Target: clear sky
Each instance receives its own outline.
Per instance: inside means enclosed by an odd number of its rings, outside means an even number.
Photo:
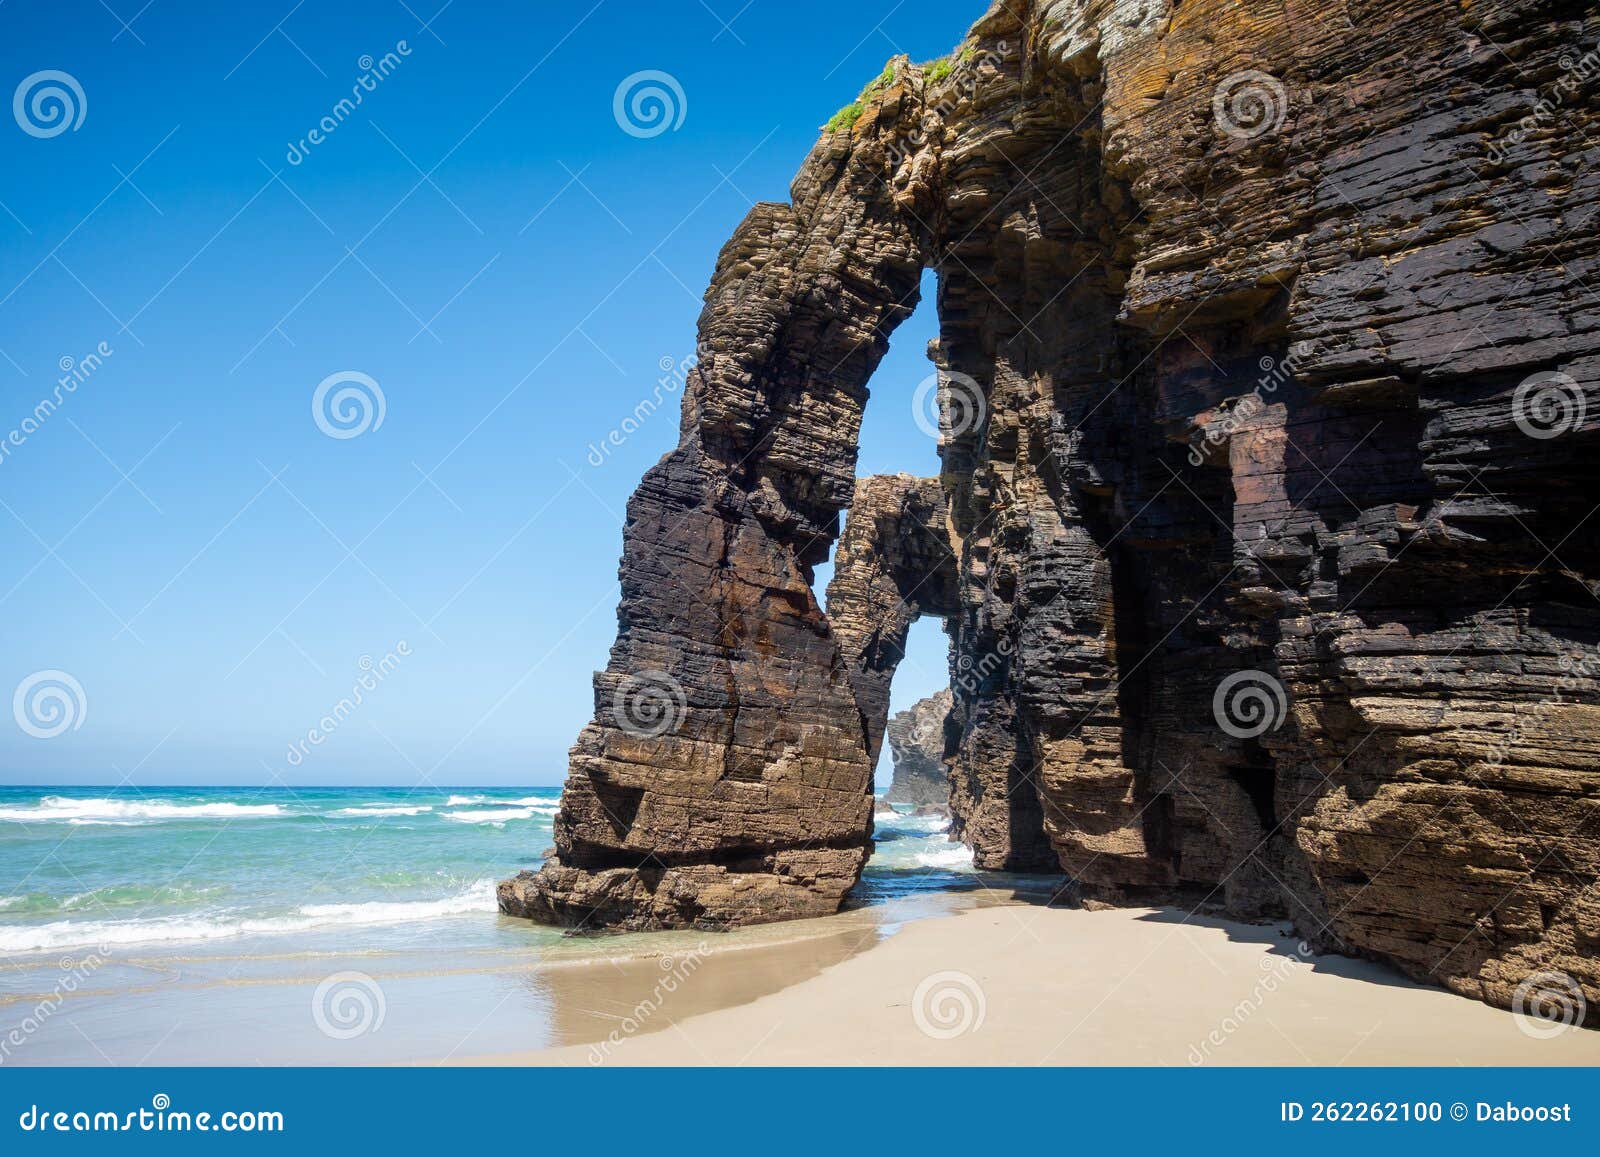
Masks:
[[[66,671],[83,690],[77,728],[41,740],[9,717],[0,733],[0,783],[337,783],[558,784],[567,748],[592,710],[590,679],[614,639],[621,511],[640,474],[676,441],[674,402],[595,467],[589,451],[654,389],[663,361],[691,353],[700,298],[720,246],[754,201],[781,199],[822,123],[901,50],[920,60],[946,53],[983,9],[982,0],[582,0],[575,4],[413,0],[289,0],[219,4],[189,0],[10,0],[0,7],[0,77],[17,98],[0,129],[0,607],[6,627],[0,681],[7,696],[37,672]],[[859,472],[937,472],[935,447],[910,414],[934,325],[931,299],[901,331],[873,383]],[[328,437],[312,415],[318,384],[345,371],[367,376],[328,387],[383,397],[382,421],[355,437]],[[677,127],[618,121],[613,100],[623,79],[646,69],[669,74],[683,93]],[[372,663],[397,656],[357,713],[296,766],[286,754]],[[895,692],[900,707],[943,682],[943,636],[924,622]]]

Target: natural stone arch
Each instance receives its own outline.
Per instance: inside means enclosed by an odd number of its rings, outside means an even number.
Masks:
[[[846,526],[834,557],[834,574],[827,591],[828,617],[850,680],[864,728],[869,759],[875,768],[887,722],[892,678],[904,654],[909,628],[923,614],[946,619],[959,613],[958,545],[950,536],[947,510],[939,479],[900,474],[867,477],[858,482]]]
[[[1600,577],[1600,539],[1577,528],[1600,481],[1600,333],[1584,283],[1596,265],[1593,229],[1573,227],[1600,192],[1600,168],[1576,142],[1596,118],[1577,105],[1525,135],[1526,70],[1553,74],[1570,44],[1600,37],[1600,13],[1555,22],[1532,0],[1469,15],[1447,0],[1381,0],[1361,22],[1270,20],[1231,0],[1126,7],[1092,0],[996,0],[951,60],[923,71],[902,60],[805,162],[791,206],[759,206],[723,253],[701,325],[704,365],[689,382],[680,447],[649,474],[629,508],[619,639],[574,759],[549,867],[503,886],[502,906],[562,922],[644,927],[816,914],[836,907],[866,858],[870,736],[840,641],[819,612],[809,582],[851,497],[855,432],[868,377],[927,260],[939,264],[940,366],[978,382],[989,416],[941,444],[941,483],[960,557],[953,647],[960,676],[949,718],[957,829],[988,867],[1046,850],[1083,896],[1113,902],[1211,904],[1239,917],[1289,917],[1316,946],[1351,950],[1504,1005],[1540,971],[1566,974],[1600,1017]],[[616,724],[616,703],[661,671],[672,725],[644,740]],[[1535,438],[1517,400],[1542,379],[1592,416]],[[1220,696],[1238,675],[1269,692],[1270,719],[1232,718]],[[1275,95],[1263,133],[1226,116]],[[1265,76],[1277,87],[1223,100],[1230,83]],[[1506,52],[1461,52],[1486,30]]]
[[[562,924],[646,928],[698,924],[715,926],[833,912],[856,880],[870,850],[873,755],[842,652],[812,592],[813,566],[826,558],[853,490],[857,440],[868,379],[886,350],[889,334],[916,306],[929,240],[915,217],[902,212],[882,179],[883,153],[846,134],[824,138],[794,183],[792,205],[757,205],[722,250],[700,321],[699,361],[687,379],[679,446],[649,471],[627,507],[618,636],[607,669],[595,677],[596,715],[576,743],[555,829],[556,854],[536,877],[526,874],[501,886],[504,910]],[[888,122],[884,140],[904,131]]]

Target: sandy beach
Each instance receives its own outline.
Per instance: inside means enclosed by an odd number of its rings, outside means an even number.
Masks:
[[[847,910],[831,916],[713,931],[574,934],[496,913],[490,881],[518,863],[519,849],[549,836],[553,789],[488,789],[427,794],[363,788],[252,795],[215,788],[147,798],[96,790],[0,793],[7,838],[0,848],[18,877],[54,849],[0,912],[0,1063],[11,1065],[419,1065],[496,1063],[582,1066],[680,1064],[1130,1065],[1600,1064],[1600,1032],[1560,1031],[1406,979],[1381,964],[1312,954],[1282,925],[1235,924],[1174,908],[1091,911],[1047,906],[1062,879],[977,872],[938,820],[902,814],[879,817],[879,848]],[[195,857],[193,872],[171,880],[169,867]]]
[[[693,975],[627,1019],[605,1043],[478,1057],[464,1063],[551,1065],[1410,1065],[1600,1065],[1600,1033],[1535,1024],[1528,1032],[1512,1014],[1411,982],[1382,966],[1341,957],[1306,955],[1282,929],[1206,919],[1171,910],[1088,911],[1005,904],[915,921],[865,951],[829,964],[812,977],[743,1004],[706,1012]]]

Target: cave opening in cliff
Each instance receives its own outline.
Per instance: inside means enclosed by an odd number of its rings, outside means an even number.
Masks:
[[[840,536],[829,559],[816,567],[813,581],[822,607],[846,647],[870,749],[877,752],[876,778],[887,789],[893,767],[889,744],[880,744],[887,714],[905,709],[949,687],[948,646],[940,618],[953,610],[956,559],[945,534],[940,468],[939,377],[931,359],[939,334],[937,271],[927,266],[920,275],[910,313],[896,324],[885,353],[870,376],[856,448],[856,487]]]
[[[920,887],[941,886],[938,869],[966,858],[966,850],[946,843],[943,818],[950,805],[951,789],[946,754],[952,679],[947,619],[957,611],[957,555],[949,536],[940,446],[948,431],[940,413],[946,383],[936,362],[940,324],[937,307],[940,277],[932,267],[922,269],[913,307],[896,325],[884,355],[870,375],[856,450],[856,483],[831,559],[817,567],[816,589],[847,666],[873,768],[873,791],[881,797],[874,829],[875,879],[889,875]]]

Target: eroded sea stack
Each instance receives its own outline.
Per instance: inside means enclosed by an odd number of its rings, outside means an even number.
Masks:
[[[1287,917],[1316,945],[1387,960],[1412,975],[1505,1005],[1531,977],[1559,973],[1600,1006],[1600,390],[1600,18],[1588,3],[1394,1],[1283,7],[1231,0],[1011,0],[991,6],[950,59],[920,66],[902,58],[824,133],[794,182],[791,203],[757,205],[722,252],[700,322],[700,361],[686,385],[680,445],[646,475],[627,511],[618,638],[572,761],[549,864],[501,886],[503,909],[573,926],[715,926],[835,911],[870,851],[872,771],[905,622],[937,614],[952,633],[951,773],[957,826],[985,866],[1065,870],[1078,893],[1105,901],[1203,904],[1244,917]],[[929,265],[939,272],[942,477],[855,480],[853,464],[867,383]],[[825,618],[811,583],[854,501]]]
[[[922,808],[947,808],[949,803],[950,779],[943,762],[945,723],[953,703],[953,694],[947,689],[920,700],[910,708],[888,718],[886,736],[893,758],[893,775],[891,784],[884,797],[887,802],[909,804]]]

